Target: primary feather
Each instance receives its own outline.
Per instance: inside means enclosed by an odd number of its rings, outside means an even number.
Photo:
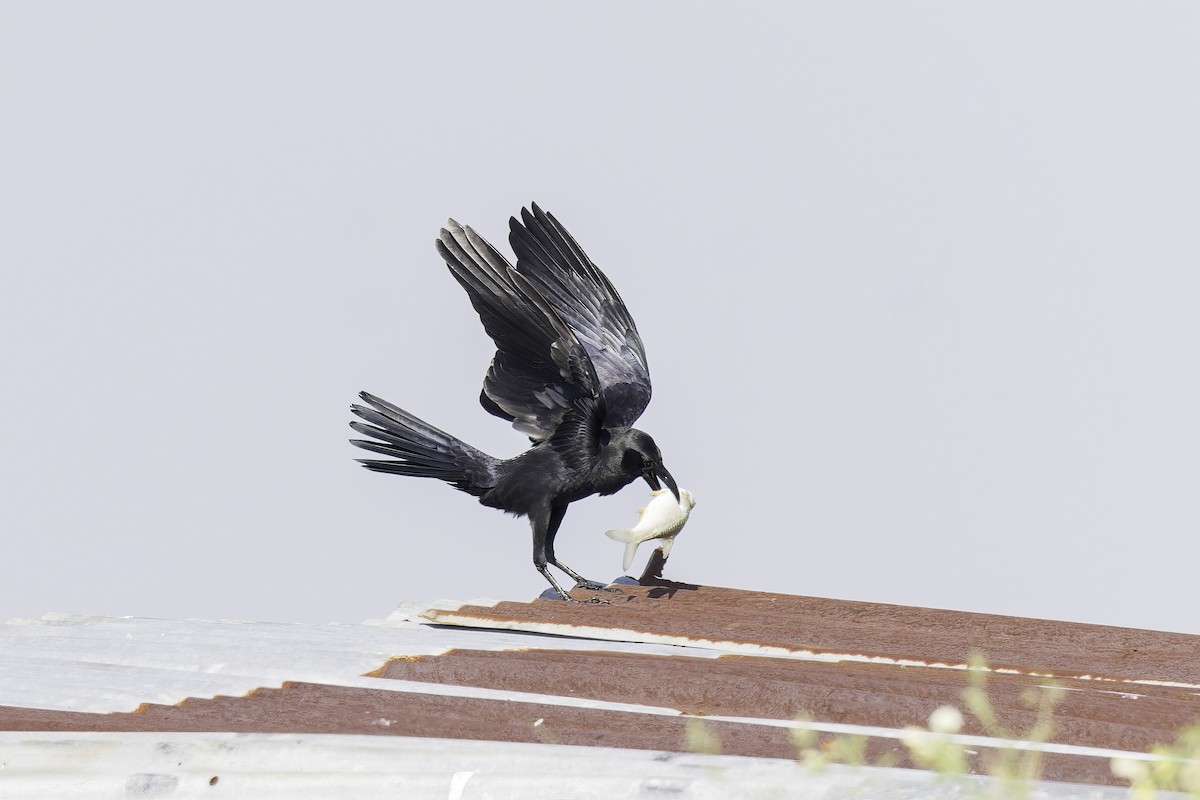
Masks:
[[[651,398],[651,384],[644,346],[631,315],[614,287],[561,225],[535,203],[530,210],[522,209],[521,220],[510,218],[510,243],[517,256],[516,270],[526,278],[575,332],[593,365],[597,381],[596,393],[604,398],[607,414],[604,427],[629,427],[642,415]]]

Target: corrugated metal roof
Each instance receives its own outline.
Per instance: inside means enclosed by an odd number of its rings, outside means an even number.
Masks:
[[[524,800],[610,800],[620,798],[699,800],[735,800],[765,797],[804,800],[955,800],[976,795],[970,789],[981,781],[965,778],[955,783],[921,770],[831,767],[816,774],[793,761],[591,747],[529,745],[503,742],[398,737],[207,733],[81,734],[0,733],[0,798],[184,797],[245,798],[252,800],[307,800],[311,798],[353,798],[357,800],[473,800],[509,798]],[[1118,788],[1039,783],[1036,796],[1048,800],[1120,800],[1126,793]]]
[[[426,611],[427,619],[443,624],[526,631],[624,641],[656,642],[716,649],[729,653],[963,669],[971,652],[984,651],[992,668],[1020,674],[1065,677],[1086,677],[1099,681],[1168,684],[1200,691],[1200,636],[922,608],[766,593],[664,582],[657,586],[626,588],[618,603],[582,607],[561,603],[502,603]]]
[[[1020,745],[1045,752],[1045,776],[1060,782],[1112,783],[1108,760],[1171,739],[1179,728],[1200,716],[1200,637],[661,583],[654,587],[627,587],[612,605],[573,605],[555,601],[404,604],[386,619],[362,625],[308,625],[222,621],[188,621],[53,614],[38,620],[14,620],[0,630],[0,730],[15,731],[0,739],[6,752],[43,752],[48,736],[90,748],[83,731],[105,731],[104,746],[128,753],[166,731],[191,731],[199,753],[230,734],[294,734],[334,750],[371,737],[447,740],[470,749],[469,740],[679,753],[687,749],[688,718],[699,715],[728,755],[789,760],[797,755],[789,731],[800,726],[828,735],[851,732],[869,737],[869,753],[906,756],[898,741],[906,725],[921,725],[938,705],[957,702],[967,682],[966,657],[978,649],[994,660],[988,686],[997,712],[1011,729],[1026,729],[1034,718],[1020,696],[1052,674],[1069,690],[1058,710],[1058,730],[1052,742]],[[970,722],[955,739],[981,754],[1002,744]],[[801,712],[814,722],[794,721]]]

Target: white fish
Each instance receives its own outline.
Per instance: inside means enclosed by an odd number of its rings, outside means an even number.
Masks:
[[[669,554],[675,537],[684,526],[695,504],[692,492],[681,488],[679,492],[680,499],[677,503],[670,490],[653,491],[651,501],[646,508],[637,510],[641,518],[634,528],[607,530],[606,535],[610,538],[627,544],[623,561],[623,569],[628,570],[634,558],[639,544],[649,540],[660,540],[659,548],[665,559]]]

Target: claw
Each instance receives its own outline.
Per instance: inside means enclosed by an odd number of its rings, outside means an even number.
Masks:
[[[621,589],[602,583],[586,579],[566,566],[557,561],[551,561],[554,564],[576,580],[575,589],[584,589],[589,591],[622,594]],[[560,598],[569,602],[603,604],[610,604],[611,601],[598,598],[591,598],[584,600],[578,600],[570,596],[557,582],[545,567],[539,567],[539,571],[544,575]]]
[[[580,588],[592,591],[597,591],[615,593],[621,593],[620,589],[607,584],[588,580],[581,580],[577,583],[575,588]]]

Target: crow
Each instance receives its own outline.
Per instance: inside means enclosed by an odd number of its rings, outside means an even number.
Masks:
[[[515,268],[475,231],[450,219],[436,242],[436,249],[466,293],[497,350],[484,379],[480,402],[486,411],[509,422],[533,442],[529,449],[508,461],[494,458],[387,401],[362,391],[359,396],[367,405],[352,405],[352,429],[370,438],[350,440],[356,446],[390,459],[357,459],[365,468],[382,473],[437,478],[479,499],[483,505],[530,518],[534,565],[563,600],[573,600],[547,569],[551,563],[575,580],[577,589],[605,590],[604,584],[586,579],[555,558],[554,541],[569,504],[595,494],[611,495],[640,477],[657,491],[664,482],[678,501],[679,490],[650,434],[631,427],[651,400],[651,387],[645,349],[633,319],[613,285],[560,223],[535,203],[510,220],[509,242],[518,259]]]

